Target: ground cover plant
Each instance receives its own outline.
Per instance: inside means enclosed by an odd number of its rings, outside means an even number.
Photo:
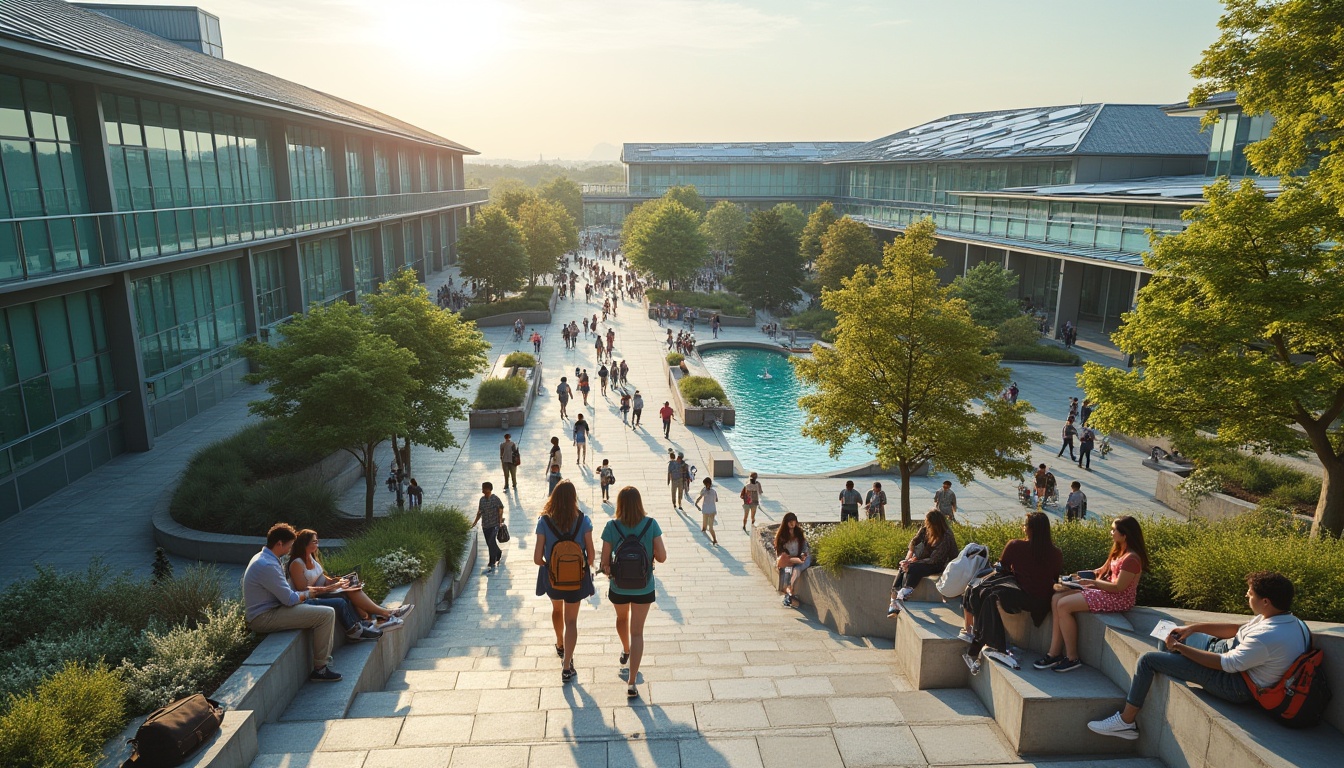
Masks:
[[[341,528],[336,495],[321,478],[308,478],[294,475],[321,461],[322,456],[288,449],[269,439],[275,425],[269,421],[243,428],[234,435],[202,448],[192,457],[170,501],[170,514],[178,523],[197,530],[240,535],[261,535],[275,520],[284,519],[297,526],[323,530],[337,536]]]
[[[1327,537],[1314,539],[1282,509],[1265,506],[1247,515],[1216,522],[1170,518],[1145,518],[1141,520],[1150,558],[1149,566],[1139,583],[1138,604],[1246,614],[1244,574],[1259,570],[1276,570],[1291,579],[1297,587],[1293,613],[1304,619],[1344,623],[1344,540]],[[853,521],[840,524],[819,524],[809,534],[817,564],[837,572],[846,565],[872,565],[894,568],[904,556],[915,529],[884,521]],[[1110,546],[1110,519],[1068,524],[1052,523],[1052,538],[1064,553],[1064,572],[1096,568],[1103,562]],[[974,542],[985,544],[996,559],[1010,539],[1023,537],[1021,517],[1002,517],[976,525],[954,525],[958,545]]]
[[[661,305],[668,301],[675,305],[719,312],[724,315],[742,317],[751,316],[751,310],[743,300],[733,294],[722,292],[703,293],[699,292],[658,289],[648,289],[646,293],[650,306]]]
[[[413,511],[396,511],[384,518],[379,518],[361,534],[345,539],[343,548],[323,556],[324,568],[331,573],[346,573],[358,565],[366,594],[376,601],[382,600],[391,587],[410,581],[429,572],[440,558],[446,558],[448,572],[455,572],[459,566],[459,557],[470,528],[470,522],[462,512],[450,507],[428,506]],[[419,562],[417,567],[410,567],[407,555]]]
[[[673,367],[681,365],[685,358],[681,353],[675,352],[671,352],[667,354],[666,359],[668,365]]]
[[[554,289],[550,286],[534,286],[525,290],[519,295],[492,302],[473,302],[459,313],[464,320],[476,320],[491,316],[519,312],[549,310],[551,295]]]
[[[1187,438],[1178,441],[1178,448],[1195,462],[1204,475],[1212,475],[1223,493],[1251,502],[1268,502],[1277,506],[1289,507],[1302,514],[1310,516],[1314,514],[1322,483],[1320,478],[1273,461],[1237,451],[1200,438]]]
[[[528,380],[522,377],[510,377],[502,379],[492,379],[482,382],[478,389],[477,396],[472,407],[477,410],[486,410],[518,407],[523,403],[528,387]]]
[[[998,354],[1003,362],[1042,362],[1062,364],[1074,366],[1081,365],[1081,358],[1070,350],[1046,344],[1036,344],[1034,345],[1016,345],[990,348],[993,352]]]
[[[687,406],[698,407],[702,400],[715,399],[722,405],[727,406],[729,402],[720,384],[712,378],[705,376],[685,376],[678,383],[679,390]]]
[[[536,357],[530,353],[520,351],[516,351],[509,354],[504,361],[504,365],[511,368],[518,367],[531,368],[536,366]]]

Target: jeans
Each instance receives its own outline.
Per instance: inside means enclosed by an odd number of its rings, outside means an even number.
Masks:
[[[347,631],[359,624],[360,617],[348,600],[340,597],[326,597],[324,598],[311,598],[304,602],[311,605],[330,607],[335,610],[336,622]]]
[[[934,576],[942,573],[944,566],[935,566],[931,564],[915,562],[907,566],[907,570],[898,572],[893,582],[892,589],[893,593],[902,588],[907,587],[913,588],[922,579],[928,576]]]
[[[1240,674],[1207,668],[1181,655],[1162,650],[1148,653],[1140,658],[1126,701],[1136,707],[1142,707],[1151,686],[1155,674],[1160,672],[1176,680],[1193,682],[1199,685],[1208,693],[1220,699],[1234,703],[1246,703],[1253,699],[1252,693]],[[1225,653],[1230,647],[1230,640],[1215,640],[1206,634],[1194,633],[1186,639],[1187,646],[1216,653]]]
[[[1093,449],[1090,445],[1085,447],[1080,447],[1077,462],[1080,467],[1084,466],[1088,469],[1090,469],[1090,457]]]
[[[504,476],[504,486],[506,490],[510,486],[510,480],[516,489],[517,484],[517,466],[510,461],[502,462],[502,468]]]
[[[1070,437],[1064,439],[1063,445],[1057,455],[1059,458],[1064,452],[1066,448],[1070,454],[1071,460],[1076,460],[1074,445],[1074,438]]]
[[[671,421],[669,420],[663,420],[663,426],[665,439],[669,438]]]
[[[683,484],[680,480],[673,480],[671,484],[672,502],[674,507],[681,508],[684,497],[684,492],[685,488]]]
[[[642,409],[638,409],[633,409],[632,415],[633,417],[633,425],[639,427],[642,413]]]
[[[857,508],[849,509],[842,506],[840,522],[844,522],[851,519],[857,521],[858,519],[858,512]]]
[[[486,540],[489,552],[489,559],[488,566],[495,566],[501,559],[502,553],[498,543],[498,526],[493,526],[489,527],[483,527],[483,534]]]

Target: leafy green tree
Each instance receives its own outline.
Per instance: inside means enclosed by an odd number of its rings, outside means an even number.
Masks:
[[[753,212],[740,248],[733,262],[733,286],[736,292],[752,306],[773,311],[790,305],[798,299],[797,291],[805,276],[796,238],[784,220],[774,210]]]
[[[800,241],[808,220],[807,216],[793,203],[780,203],[770,209],[782,219],[791,233],[795,241]]]
[[[823,292],[822,305],[838,314],[834,348],[815,347],[811,356],[791,359],[800,378],[817,388],[798,401],[808,414],[804,434],[828,445],[833,456],[857,438],[873,447],[882,467],[898,466],[901,478],[901,524],[911,524],[910,477],[923,464],[954,474],[964,484],[979,471],[991,477],[1020,476],[1030,468],[1028,457],[1033,443],[1045,439],[1025,424],[1030,407],[1024,401],[1014,406],[996,396],[1008,382],[1009,372],[999,366],[996,356],[982,354],[993,334],[973,322],[963,301],[951,298],[935,272],[942,261],[932,254],[935,242],[933,222],[926,220],[910,225],[905,234],[886,247],[881,267],[846,278],[840,290]]]
[[[520,209],[524,204],[538,199],[537,193],[532,190],[519,186],[520,187],[508,188],[500,191],[492,190],[491,203],[500,208],[514,221],[518,220]]]
[[[529,193],[528,185],[516,178],[507,177],[497,179],[490,187],[489,191],[490,203],[498,204],[506,197],[510,196],[525,195]]]
[[[250,412],[277,421],[279,427],[271,434],[290,448],[324,454],[344,449],[360,462],[365,478],[365,519],[371,521],[377,481],[376,446],[396,434],[406,434],[413,425],[412,411],[417,383],[411,373],[417,362],[414,353],[397,345],[390,337],[374,331],[370,317],[355,305],[339,302],[324,307],[316,306],[306,315],[298,315],[285,326],[283,339],[274,347],[250,341],[243,350],[257,368],[245,378],[251,383],[265,384],[270,398],[249,403]]]
[[[1246,115],[1270,114],[1275,122],[1267,137],[1248,146],[1245,153],[1255,169],[1264,175],[1286,176],[1312,167],[1308,178],[1323,198],[1344,213],[1344,89],[1340,88],[1340,73],[1344,68],[1344,50],[1339,33],[1344,27],[1344,4],[1314,0],[1224,0],[1225,11],[1219,22],[1220,36],[1206,51],[1191,73],[1201,79],[1190,95],[1190,104],[1198,104],[1214,93],[1231,89]]]
[[[816,261],[821,254],[823,249],[822,238],[830,228],[839,218],[830,202],[823,202],[809,216],[800,236],[800,248],[802,259],[806,265]]]
[[[653,212],[666,202],[663,198],[645,202],[634,206],[629,214],[623,219],[620,239],[622,250],[628,252],[634,232],[640,228],[642,222],[651,216]]]
[[[966,302],[972,317],[978,324],[991,329],[1021,313],[1018,302],[1010,296],[1016,294],[1019,279],[1018,275],[1005,269],[999,262],[990,261],[980,263],[952,281],[949,294]]]
[[[698,220],[704,216],[707,207],[705,202],[694,185],[681,185],[668,188],[663,196],[664,200],[678,202],[694,213]]]
[[[712,250],[724,254],[733,254],[738,248],[747,228],[747,215],[739,205],[728,201],[720,201],[709,210],[701,225],[701,230]]]
[[[489,205],[481,209],[473,222],[462,230],[458,242],[461,272],[464,276],[481,281],[485,286],[485,298],[488,303],[497,295],[521,289],[528,278],[529,264],[521,230],[501,206]]]
[[[581,187],[578,183],[564,176],[560,176],[542,185],[537,190],[539,197],[560,204],[568,213],[575,228],[583,225],[584,217]]]
[[[523,203],[515,220],[519,226],[527,254],[529,271],[529,285],[536,286],[538,276],[550,274],[557,270],[560,258],[566,253],[579,247],[578,233],[573,219],[562,204],[546,199],[536,198]]]
[[[699,230],[699,216],[678,201],[663,201],[641,212],[625,246],[626,256],[635,269],[660,281],[666,281],[674,289],[676,282],[692,277],[705,263],[708,255],[705,240]]]
[[[867,226],[848,217],[843,217],[832,224],[821,236],[821,250],[815,261],[818,282],[825,289],[839,289],[844,278],[851,277],[859,267],[875,267],[881,263],[881,253],[876,240]]]
[[[1339,536],[1344,528],[1344,433],[1338,422],[1344,411],[1344,301],[1344,219],[1333,205],[1302,183],[1289,183],[1278,199],[1270,200],[1248,178],[1234,191],[1225,178],[1204,190],[1209,204],[1185,213],[1187,230],[1157,239],[1146,263],[1154,271],[1152,281],[1140,291],[1138,305],[1112,337],[1121,350],[1140,359],[1143,367],[1128,371],[1087,363],[1079,379],[1088,397],[1100,404],[1090,419],[1101,429],[1141,435],[1166,434],[1181,437],[1206,431],[1224,445],[1280,453],[1311,449],[1325,470],[1312,533]]]
[[[364,298],[373,330],[389,337],[400,347],[414,353],[417,362],[409,370],[416,387],[410,394],[411,416],[406,430],[407,446],[396,452],[409,458],[411,441],[441,451],[458,444],[448,427],[448,422],[465,418],[467,401],[453,394],[486,365],[489,345],[472,322],[462,320],[458,314],[444,311],[434,304],[413,270],[404,269],[392,279],[382,283],[376,292]]]

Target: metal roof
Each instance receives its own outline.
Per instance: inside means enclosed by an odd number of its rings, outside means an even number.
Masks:
[[[1210,137],[1200,133],[1198,121],[1170,119],[1158,105],[1116,105],[1101,103],[955,114],[878,139],[826,159],[825,162],[924,161],[974,160],[1091,155],[1207,156]]]
[[[956,193],[971,196],[986,196],[1005,195],[1116,198],[1163,198],[1202,201],[1204,187],[1214,183],[1219,178],[1200,175],[1143,178],[1076,184],[1023,186],[988,192],[967,191]],[[1267,177],[1245,177],[1253,180],[1263,191],[1272,196],[1282,191],[1279,178]],[[1232,177],[1231,182],[1234,187],[1238,185],[1243,177]]]
[[[97,13],[82,10],[59,0],[3,0],[0,4],[0,50],[19,42],[70,55],[102,68],[116,68],[133,77],[139,72],[176,81],[223,96],[266,102],[326,119],[332,119],[471,154],[477,151],[370,108],[229,61],[198,53]]]
[[[626,163],[796,163],[817,161],[846,150],[860,146],[862,142],[720,142],[716,143],[624,143],[621,160]]]
[[[1162,108],[1165,113],[1171,116],[1190,116],[1201,117],[1206,111],[1211,110],[1234,108],[1238,106],[1236,99],[1237,93],[1234,89],[1213,94],[1201,102],[1192,106],[1186,101],[1165,105]]]

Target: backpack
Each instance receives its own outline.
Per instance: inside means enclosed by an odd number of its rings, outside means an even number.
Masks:
[[[984,575],[990,570],[988,562],[988,551],[985,546],[970,542],[961,551],[944,569],[936,584],[937,591],[946,598],[960,596],[969,586],[973,586],[977,578]]]
[[[511,447],[511,463],[515,466],[521,465],[520,452],[516,443]]]
[[[624,536],[612,555],[611,574],[611,581],[617,588],[633,590],[645,589],[652,573],[652,559],[642,540],[653,521],[650,517],[636,534],[628,534]]]
[[[1323,651],[1311,647],[1310,633],[1305,624],[1298,620],[1307,638],[1307,650],[1294,660],[1279,682],[1268,688],[1258,688],[1245,671],[1242,676],[1256,701],[1281,724],[1290,728],[1307,728],[1318,724],[1333,695],[1327,677],[1321,668],[1325,659]]]
[[[169,704],[151,713],[129,742],[135,748],[132,757],[123,763],[123,768],[170,768],[184,762],[219,730],[223,717],[222,707],[217,702],[196,694]]]
[[[584,516],[580,512],[572,530],[567,535],[563,535],[554,527],[548,515],[543,518],[557,540],[553,546],[547,564],[549,583],[552,589],[559,591],[575,591],[582,588],[584,575],[587,569],[586,555],[582,546],[576,541]]]
[[[599,470],[602,476],[602,485],[615,485],[615,479],[614,472],[609,468],[603,468]]]

